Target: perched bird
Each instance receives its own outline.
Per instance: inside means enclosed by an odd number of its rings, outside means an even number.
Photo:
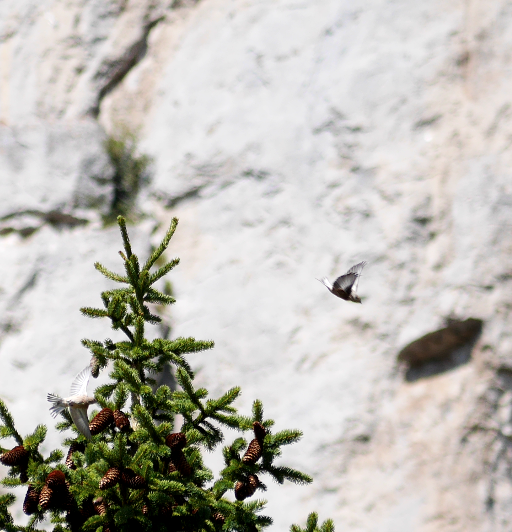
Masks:
[[[87,395],[87,386],[91,373],[91,367],[87,365],[75,378],[71,386],[70,392],[70,396],[66,398],[62,398],[56,395],[48,393],[47,397],[48,401],[55,404],[50,408],[53,418],[66,408],[69,408],[70,414],[78,430],[90,441],[91,435],[87,413],[88,406],[97,402],[95,398]]]
[[[364,267],[367,263],[366,261],[362,261],[349,269],[347,273],[337,278],[332,285],[327,278],[317,279],[327,287],[330,292],[344,300],[351,301],[357,303],[361,303],[360,297],[356,294],[359,278]]]

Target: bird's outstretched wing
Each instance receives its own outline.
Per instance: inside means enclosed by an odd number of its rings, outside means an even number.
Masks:
[[[366,261],[363,261],[355,265],[350,268],[347,273],[337,278],[333,284],[333,288],[344,290],[349,296],[353,291],[355,292],[357,288],[358,280],[362,270],[366,264]]]
[[[353,266],[348,270],[347,274],[350,274],[355,273],[356,275],[360,275],[364,267],[367,263],[367,261],[363,261]]]
[[[357,274],[353,273],[348,273],[339,277],[334,281],[333,286],[334,289],[340,289],[347,293],[347,295],[350,295],[352,287],[357,278]]]
[[[346,273],[354,273],[357,275],[356,279],[352,288],[354,292],[357,292],[359,280],[361,274],[364,267],[367,263],[367,261],[363,261],[350,268],[350,270]]]
[[[92,437],[89,427],[89,423],[87,415],[87,411],[85,408],[81,408],[71,407],[69,410],[74,423],[78,430],[82,434],[90,441]]]
[[[87,387],[89,379],[91,372],[91,368],[92,367],[88,366],[81,371],[81,372],[77,374],[71,386],[70,393],[71,396],[77,395],[81,395],[86,396],[87,394]]]

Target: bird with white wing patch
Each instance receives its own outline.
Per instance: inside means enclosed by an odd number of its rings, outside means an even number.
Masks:
[[[336,296],[344,300],[351,301],[357,303],[361,303],[361,299],[356,293],[358,286],[359,278],[364,267],[367,263],[366,261],[362,261],[349,269],[347,273],[337,278],[332,285],[327,278],[316,279],[326,286],[328,290]]]
[[[53,418],[66,408],[69,408],[71,417],[77,428],[89,441],[92,437],[89,427],[89,423],[87,415],[88,406],[97,402],[95,398],[87,395],[87,387],[91,372],[91,367],[87,365],[75,378],[71,386],[70,392],[70,396],[66,398],[62,398],[56,395],[48,393],[47,397],[48,401],[55,404],[50,408]]]

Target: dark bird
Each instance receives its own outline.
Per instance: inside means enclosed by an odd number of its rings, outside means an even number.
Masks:
[[[357,303],[361,303],[360,297],[356,294],[359,278],[364,267],[367,263],[366,261],[362,261],[349,269],[347,273],[337,278],[332,285],[327,278],[317,279],[326,286],[329,291],[341,299]]]

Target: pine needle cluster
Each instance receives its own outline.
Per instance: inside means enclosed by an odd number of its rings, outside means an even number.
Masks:
[[[256,399],[250,416],[240,415],[233,405],[241,392],[236,386],[217,398],[209,398],[207,389],[194,387],[194,374],[186,355],[213,348],[213,342],[185,338],[148,340],[145,333],[147,325],[161,323],[153,308],[174,303],[173,297],[157,289],[154,285],[178,264],[178,258],[157,267],[177,227],[177,218],[173,220],[163,240],[142,266],[132,250],[124,218],[118,216],[124,248],[120,253],[125,272],[119,275],[96,262],[95,267],[103,275],[121,286],[101,293],[103,308],[81,308],[82,314],[92,318],[108,318],[113,330],[122,332],[120,341],[83,339],[82,343],[90,351],[92,376],[108,368],[110,383],[96,387],[94,395],[102,410],[91,413],[90,427],[92,439],[88,440],[75,426],[66,408],[56,429],[68,433],[63,444],[67,453],[55,449],[45,458],[39,450],[48,430],[42,424],[24,438],[16,431],[14,421],[5,404],[0,401],[0,438],[15,440],[16,447],[0,448],[0,461],[9,467],[8,477],[2,480],[3,487],[11,488],[24,485],[27,489],[23,510],[31,516],[27,526],[15,525],[9,509],[15,498],[10,494],[0,495],[0,529],[8,532],[21,531],[33,532],[44,519],[50,519],[56,532],[94,531],[99,532],[175,531],[214,532],[221,531],[258,532],[272,523],[271,518],[262,514],[265,502],[256,496],[267,488],[262,480],[269,478],[281,484],[286,480],[300,484],[311,483],[311,478],[302,472],[276,463],[283,447],[297,442],[302,434],[297,430],[274,430],[274,421],[265,418],[262,403]],[[203,462],[203,451],[214,451],[224,441],[224,428],[235,429],[243,435],[222,448],[225,466],[216,477]],[[180,388],[174,391],[165,385],[156,387],[154,377],[170,363]],[[305,532],[331,532],[335,529],[330,521],[318,528],[315,514],[310,514]],[[303,532],[294,525],[292,531]]]

